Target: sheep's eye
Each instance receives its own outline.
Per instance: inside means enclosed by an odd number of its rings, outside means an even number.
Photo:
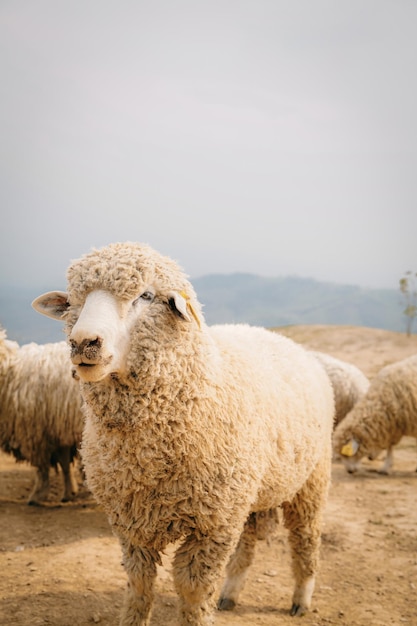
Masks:
[[[153,300],[154,296],[154,295],[151,291],[145,290],[140,296],[134,300],[133,305],[136,305],[140,300],[151,301]]]

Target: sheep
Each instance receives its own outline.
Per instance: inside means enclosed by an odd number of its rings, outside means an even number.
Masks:
[[[65,490],[61,501],[69,501],[78,487],[71,473],[71,465],[80,445],[84,420],[81,408],[81,397],[78,384],[72,377],[68,346],[66,341],[41,345],[31,343],[21,346],[7,339],[6,331],[0,328],[0,446],[3,451],[13,454],[17,461],[27,461],[36,468],[36,481],[27,503],[33,505],[39,504],[48,497],[49,489],[49,468],[61,466]]]
[[[334,428],[349,413],[354,406],[366,393],[370,384],[369,380],[361,370],[357,366],[322,352],[318,351],[313,351],[314,356],[318,359],[325,369],[330,379],[333,388],[335,403],[335,411]]]
[[[328,377],[316,359],[301,346],[273,332],[244,324],[207,326],[194,289],[178,263],[145,244],[126,242],[95,249],[70,264],[67,273],[68,292],[47,292],[33,301],[34,309],[65,323],[75,375],[79,377],[86,418],[81,451],[88,487],[106,513],[113,531],[120,541],[128,582],[120,619],[121,626],[147,626],[153,601],[153,588],[161,552],[172,542],[176,547],[172,571],[179,602],[179,624],[201,626],[213,623],[216,589],[226,564],[226,578],[217,605],[222,611],[234,608],[254,552],[254,515],[281,505],[289,536],[295,585],[290,614],[303,615],[310,607],[319,558],[322,512],[326,503],[331,471],[331,438],[334,410],[333,394]]]
[[[383,367],[372,380],[368,392],[355,406],[341,423],[336,427],[333,437],[333,445],[335,452],[339,454],[348,472],[353,473],[358,469],[360,460],[366,456],[374,460],[382,450],[387,450],[385,461],[379,472],[383,474],[389,474],[393,464],[393,448],[403,436],[417,437],[417,355],[415,355]]]

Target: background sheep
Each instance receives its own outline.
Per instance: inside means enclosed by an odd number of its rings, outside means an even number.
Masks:
[[[37,311],[65,320],[73,362],[85,403],[86,419],[82,450],[88,485],[106,512],[123,551],[123,561],[129,580],[121,620],[123,626],[147,625],[153,597],[153,586],[160,555],[169,542],[181,541],[174,558],[173,576],[180,603],[180,624],[201,626],[212,623],[213,597],[224,565],[229,561],[219,604],[220,609],[231,609],[237,601],[254,548],[253,514],[281,505],[291,547],[295,585],[291,615],[302,615],[310,605],[319,558],[321,515],[327,497],[331,460],[331,436],[334,409],[333,394],[327,374],[312,355],[289,339],[263,329],[239,325],[207,327],[192,286],[176,263],[143,244],[115,244],[92,252],[72,264],[68,271],[68,296],[60,291],[42,295],[33,303]]]
[[[417,356],[413,356],[382,368],[371,382],[368,392],[355,406],[352,410],[334,431],[333,444],[335,452],[340,455],[348,471],[353,472],[357,470],[359,461],[365,456],[375,459],[382,450],[387,450],[387,455],[380,472],[387,474],[391,469],[393,460],[392,449],[400,440],[404,436],[417,437]]]
[[[14,455],[18,461],[27,461],[36,468],[37,472],[35,485],[29,497],[28,504],[37,504],[48,496],[50,467],[61,467],[64,481],[64,490],[63,501],[70,499],[77,488],[70,467],[81,441],[83,424],[83,416],[81,410],[81,399],[78,383],[73,380],[69,360],[69,350],[66,341],[41,345],[31,343],[19,347],[17,343],[7,340],[5,330],[0,328],[0,445],[3,450]]]
[[[366,393],[369,387],[369,380],[361,370],[357,366],[319,351],[313,351],[314,356],[318,359],[325,369],[330,379],[334,393],[335,405],[335,410],[334,427],[351,411],[354,406]]]

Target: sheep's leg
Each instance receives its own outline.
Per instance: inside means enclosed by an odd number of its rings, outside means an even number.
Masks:
[[[153,601],[153,588],[157,572],[156,563],[160,563],[160,557],[157,551],[144,548],[134,547],[121,541],[123,556],[123,564],[128,577],[128,583],[124,599],[120,622],[120,626],[148,626],[150,613]]]
[[[28,502],[29,505],[37,505],[40,501],[45,500],[48,494],[49,488],[49,464],[45,464],[36,468],[36,479],[34,487],[29,497]]]
[[[289,531],[289,541],[292,557],[292,567],[295,580],[295,586],[290,614],[300,616],[305,614],[310,607],[315,583],[315,576],[318,568],[321,533],[321,522],[322,512],[326,501],[330,475],[330,465],[327,459],[320,462],[304,485],[291,502],[285,502],[282,506],[285,526]]]
[[[379,470],[379,473],[387,475],[389,474],[393,464],[393,446],[390,446],[387,450],[386,456],[383,464]]]
[[[74,479],[73,478],[71,466],[71,446],[64,446],[59,448],[57,452],[57,459],[60,466],[62,470],[64,482],[64,494],[62,498],[62,502],[65,502],[71,500],[75,494],[77,490]]]
[[[179,609],[180,617],[179,622],[181,626],[208,626],[213,624],[215,604],[214,597],[218,580],[223,572],[223,568],[237,541],[237,537],[233,542],[231,535],[213,538],[204,537],[199,539],[194,535],[190,535],[178,549],[175,555],[173,572],[175,585],[179,598]]]
[[[217,607],[221,610],[232,610],[235,606],[238,600],[239,595],[244,585],[248,569],[253,559],[257,539],[256,518],[256,514],[252,513],[245,524],[243,531],[236,549],[229,561],[226,571],[227,576],[221,592]]]

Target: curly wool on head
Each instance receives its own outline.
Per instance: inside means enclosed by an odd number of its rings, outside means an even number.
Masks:
[[[81,442],[84,419],[81,408],[81,397],[78,384],[72,377],[67,343],[62,342],[40,345],[32,343],[21,346],[7,339],[6,331],[0,328],[0,445],[3,451],[14,455],[18,461],[28,461],[37,471],[35,484],[28,500],[29,504],[37,504],[48,497],[49,487],[49,469],[60,465],[63,472],[64,489],[63,500],[71,500],[76,490],[76,485],[71,472],[71,465],[77,453]]]
[[[75,263],[70,266],[67,271],[67,277],[71,302],[75,304],[83,301],[88,293],[96,289],[108,290],[121,299],[130,299],[139,294],[144,286],[154,283],[162,290],[176,290],[180,292],[190,286],[186,277],[178,273],[178,266],[173,260],[154,251],[150,246],[143,244],[138,248],[137,244],[128,242],[126,243],[114,243],[102,249],[95,249],[84,255]],[[118,262],[116,266],[113,260],[117,257]]]
[[[381,369],[371,382],[368,392],[355,406],[342,422],[336,428],[333,435],[333,446],[335,453],[340,455],[349,471],[356,471],[359,461],[366,456],[374,458],[383,450],[388,450],[387,460],[381,471],[386,474],[390,471],[392,464],[392,448],[405,436],[417,437],[417,355],[389,365]]]
[[[129,242],[113,244],[74,261],[68,270],[68,295],[55,292],[38,297],[33,306],[40,312],[65,321],[72,357],[86,407],[86,423],[83,435],[82,453],[88,485],[106,513],[123,551],[123,563],[129,579],[120,625],[147,625],[153,601],[153,588],[161,553],[169,543],[179,542],[174,558],[173,577],[179,600],[179,622],[185,626],[207,626],[214,614],[214,594],[225,564],[228,571],[218,607],[229,610],[237,603],[254,550],[256,520],[254,515],[281,505],[289,534],[295,583],[291,613],[300,616],[309,609],[318,567],[322,513],[329,489],[331,461],[331,437],[334,413],[333,391],[328,377],[316,359],[301,346],[276,333],[246,325],[206,325],[193,287],[178,264],[146,246]]]

